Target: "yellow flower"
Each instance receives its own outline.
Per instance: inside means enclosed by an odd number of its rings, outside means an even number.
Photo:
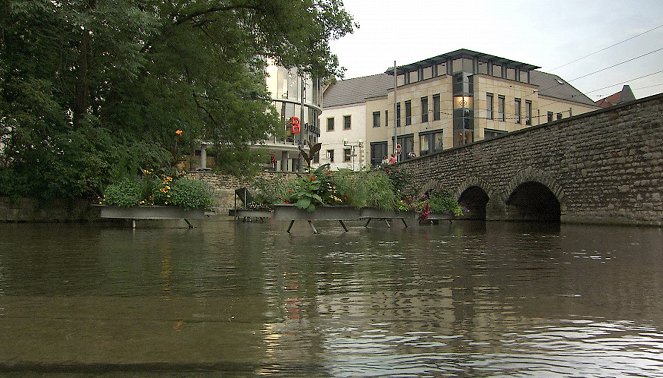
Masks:
[[[177,129],[175,133],[177,134],[175,135],[182,136],[183,134],[183,130],[179,129]]]

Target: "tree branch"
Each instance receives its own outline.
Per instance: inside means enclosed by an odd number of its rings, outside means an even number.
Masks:
[[[189,21],[197,17],[202,16],[213,13],[224,12],[234,10],[246,9],[251,10],[257,11],[261,10],[259,6],[241,5],[232,5],[230,6],[223,6],[213,7],[199,11],[193,12],[178,19],[174,23],[174,25],[179,25]]]

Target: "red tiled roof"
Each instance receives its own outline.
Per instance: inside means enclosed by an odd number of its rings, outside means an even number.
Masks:
[[[615,93],[609,96],[602,98],[594,103],[602,108],[606,108],[617,104],[629,101],[635,100],[635,97],[629,85],[624,85],[621,91]]]

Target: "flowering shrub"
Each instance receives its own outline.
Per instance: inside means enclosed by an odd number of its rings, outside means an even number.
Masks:
[[[407,211],[415,210],[425,217],[432,213],[451,213],[457,216],[462,215],[462,210],[452,195],[446,192],[431,192],[418,199],[409,193],[415,192],[411,184],[412,180],[407,172],[393,167],[359,172],[348,170],[329,171],[329,164],[325,164],[314,170],[308,168],[307,173],[300,174],[294,179],[288,179],[283,176],[257,179],[251,186],[256,190],[254,200],[247,207],[257,209],[265,208],[278,203],[293,204],[302,210],[313,211],[320,206],[346,205],[359,208],[370,207],[384,210]]]
[[[128,207],[137,206],[152,206],[156,205],[177,206],[187,209],[210,209],[213,203],[212,194],[204,182],[183,177],[174,177],[170,175],[158,175],[149,170],[144,170],[142,177],[126,178],[110,185],[106,188],[101,204],[112,206]]]
[[[181,178],[173,182],[172,187],[169,191],[170,195],[170,205],[177,206],[187,209],[210,209],[213,203],[211,192],[203,181],[199,180],[185,178]]]

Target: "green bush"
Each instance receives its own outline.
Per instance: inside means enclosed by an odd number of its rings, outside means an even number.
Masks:
[[[208,209],[212,207],[213,203],[211,192],[204,181],[182,178],[177,180],[173,181],[170,191],[170,205],[177,206],[187,209]]]
[[[344,169],[332,173],[330,180],[333,184],[335,196],[339,198],[340,203],[360,208],[366,206],[367,200],[367,191],[360,178],[358,172],[354,172],[350,170]]]
[[[203,181],[184,178],[174,178],[169,175],[158,176],[149,171],[144,171],[144,176],[140,177],[122,179],[108,186],[104,193],[102,204],[106,205],[123,207],[161,205],[178,206],[188,209],[209,209],[213,204],[212,193]]]
[[[103,204],[111,206],[128,207],[139,205],[144,198],[144,185],[142,180],[126,178],[108,186],[105,191],[104,194]]]
[[[450,213],[456,216],[462,216],[462,209],[455,198],[451,194],[447,192],[433,192],[430,196],[428,200],[431,213]]]
[[[361,179],[366,192],[366,201],[365,206],[372,207],[384,210],[394,210],[398,209],[399,199],[392,181],[384,171],[371,171],[369,172],[363,172]]]

